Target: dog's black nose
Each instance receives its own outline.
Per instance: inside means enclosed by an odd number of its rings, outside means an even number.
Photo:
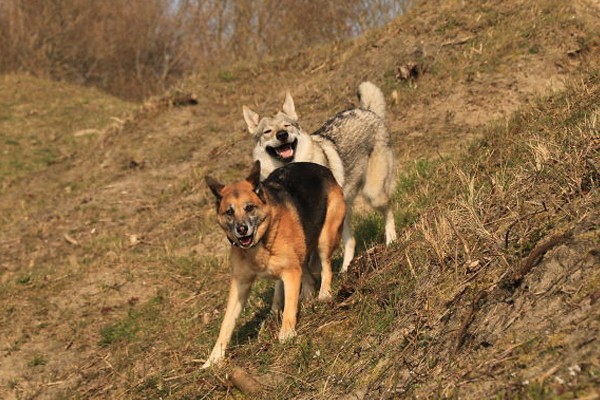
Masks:
[[[288,139],[288,132],[284,130],[281,130],[276,133],[276,138],[280,141],[284,141]]]
[[[248,228],[246,224],[240,224],[236,226],[236,230],[238,234],[242,235],[246,235],[248,231]]]

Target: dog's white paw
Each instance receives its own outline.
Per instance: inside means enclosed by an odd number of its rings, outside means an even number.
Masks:
[[[286,331],[281,331],[279,334],[279,341],[282,343],[284,343],[296,337],[297,335],[296,331],[294,330],[290,330]]]
[[[394,219],[393,215],[390,211],[389,213],[386,221],[385,232],[386,242],[386,246],[387,246],[391,244],[397,240],[397,236]]]
[[[328,290],[321,290],[319,294],[318,299],[321,301],[326,301],[331,299],[332,297],[331,292]]]
[[[207,369],[211,367],[222,363],[224,359],[224,352],[218,351],[213,351],[201,368],[203,369]]]
[[[214,366],[221,364],[223,361],[223,359],[213,359],[209,358],[202,366],[201,368],[203,369],[207,369]]]
[[[397,240],[397,236],[395,231],[393,232],[389,232],[391,233],[386,232],[386,246],[388,246],[390,245]]]

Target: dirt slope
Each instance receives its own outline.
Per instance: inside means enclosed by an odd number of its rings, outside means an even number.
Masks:
[[[183,82],[169,94],[196,93],[199,104],[187,108],[155,98],[132,112],[132,106],[90,91],[85,100],[60,94],[73,89],[25,78],[4,78],[0,102],[15,104],[15,93],[44,89],[44,94],[5,108],[0,116],[3,157],[14,153],[15,142],[27,157],[27,167],[15,170],[14,163],[0,163],[0,398],[200,398],[240,395],[226,382],[227,369],[204,372],[197,368],[207,355],[219,326],[227,286],[226,243],[214,223],[211,197],[201,179],[208,170],[225,180],[244,175],[249,166],[252,144],[243,124],[241,104],[272,114],[290,89],[305,129],[316,129],[329,116],[355,102],[355,87],[367,78],[382,87],[389,103],[388,121],[398,157],[399,181],[395,215],[403,238],[392,249],[373,247],[354,265],[355,274],[336,280],[338,299],[328,306],[309,304],[302,308],[298,341],[285,346],[274,343],[276,322],[258,325],[265,318],[271,287],[265,283],[257,286],[238,329],[231,353],[231,364],[240,364],[266,382],[265,398],[540,397],[548,394],[572,398],[598,395],[598,32],[600,15],[595,2],[425,1],[392,24],[351,42],[313,49],[283,60],[206,71]],[[380,242],[381,221],[367,212],[355,218],[363,247]],[[42,111],[39,124],[48,124],[50,133],[31,127],[41,110],[59,109],[56,121]],[[419,71],[415,79],[402,79],[400,69],[411,64]],[[37,141],[52,143],[49,152],[36,153]],[[28,128],[33,139],[20,141]]]

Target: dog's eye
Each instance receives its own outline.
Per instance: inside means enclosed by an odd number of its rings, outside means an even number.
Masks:
[[[286,124],[285,123],[284,128],[286,128],[286,129],[291,127],[291,125],[290,124]]]
[[[272,130],[270,129],[268,129],[264,131],[263,134],[268,134],[272,132]]]
[[[226,215],[228,216],[232,216],[234,215],[234,211],[232,207],[229,207],[225,212]]]
[[[245,211],[245,212],[249,213],[255,210],[256,208],[256,206],[252,204],[247,204],[244,209]]]

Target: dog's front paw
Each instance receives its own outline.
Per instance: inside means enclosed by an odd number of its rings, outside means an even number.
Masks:
[[[203,369],[207,369],[214,366],[221,364],[223,362],[223,358],[209,358],[202,366],[201,368]]]
[[[390,233],[386,232],[386,246],[388,246],[390,245],[397,240],[397,236],[395,231]]]
[[[279,341],[282,343],[284,343],[292,339],[297,336],[296,331],[294,330],[290,330],[286,331],[281,331],[279,334]]]
[[[201,368],[206,369],[211,367],[222,363],[224,359],[224,351],[214,350],[213,351]]]
[[[328,290],[321,290],[319,294],[318,299],[321,301],[327,301],[331,299],[332,297],[331,292]]]

